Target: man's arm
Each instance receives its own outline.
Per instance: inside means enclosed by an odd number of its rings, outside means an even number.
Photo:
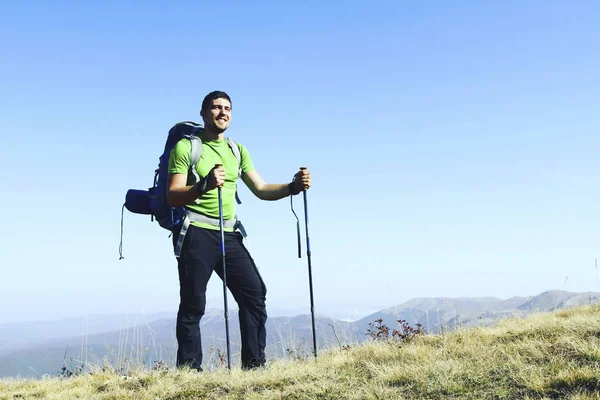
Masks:
[[[191,203],[201,196],[201,193],[197,190],[195,185],[187,186],[187,174],[169,174],[169,178],[167,194],[167,199],[170,205],[174,207],[182,206]]]
[[[203,195],[208,191],[223,185],[225,180],[225,169],[221,166],[218,168],[213,168],[209,173],[209,174],[194,185],[188,186],[187,183],[187,174],[169,174],[168,182],[167,199],[170,205],[174,207],[183,206],[192,202]]]
[[[252,193],[257,197],[262,200],[272,201],[281,199],[291,195],[289,183],[279,184],[270,184],[265,182],[255,169],[242,175],[242,179]],[[310,175],[308,170],[302,170],[294,176],[294,179],[292,187],[293,195],[301,192],[304,188],[308,189],[310,186]]]

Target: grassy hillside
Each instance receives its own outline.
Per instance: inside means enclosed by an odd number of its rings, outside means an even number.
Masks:
[[[158,371],[134,373],[122,376],[106,371],[66,378],[51,378],[40,380],[0,380],[0,399],[77,399],[243,399],[434,399],[438,398],[519,399],[600,399],[600,304],[595,304],[555,312],[505,320],[492,327],[474,327],[436,335],[416,335],[405,344],[397,336],[364,345],[347,347],[320,353],[317,362],[311,357],[300,360],[272,361],[264,370],[248,372],[222,369],[199,374],[186,371]]]
[[[165,318],[129,328],[82,335],[82,326],[66,337],[40,342],[33,341],[30,346],[0,354],[0,378],[11,377],[38,379],[46,375],[56,375],[63,364],[71,368],[84,365],[86,369],[105,360],[125,373],[138,365],[151,366],[160,359],[173,367],[176,355],[175,318]],[[354,322],[340,321],[317,315],[315,321],[319,349],[365,340],[365,331],[373,320],[381,318],[385,324],[391,325],[401,318],[412,324],[421,323],[428,333],[434,334],[472,326],[490,326],[507,317],[523,317],[535,313],[600,302],[600,293],[578,293],[554,290],[549,290],[537,295],[506,300],[482,297],[462,298],[431,297],[414,299],[377,312]],[[268,358],[287,358],[310,353],[312,339],[310,315],[305,314],[292,317],[272,317],[267,320],[267,344],[266,353]],[[203,349],[206,354],[225,349],[225,333],[222,310],[213,310],[202,319]],[[237,309],[230,309],[231,352],[234,358],[239,357],[240,347],[239,325],[236,316]],[[18,335],[18,325],[14,325],[12,335]],[[3,325],[0,325],[0,336],[4,337]],[[27,333],[31,328],[26,324],[23,328]],[[29,342],[26,334],[23,343]]]

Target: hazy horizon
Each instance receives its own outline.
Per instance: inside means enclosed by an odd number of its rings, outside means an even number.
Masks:
[[[559,289],[549,289],[542,292],[519,296],[504,297],[490,296],[421,296],[404,300],[403,302],[383,304],[379,306],[360,306],[356,305],[350,310],[344,308],[340,309],[330,305],[315,310],[316,315],[323,317],[328,317],[344,321],[354,322],[371,314],[385,309],[392,308],[413,300],[421,298],[452,299],[464,298],[469,299],[494,298],[501,300],[508,300],[512,298],[530,298],[549,291],[563,291]],[[0,321],[0,324],[14,324],[32,322],[54,322],[65,320],[81,319],[96,316],[119,316],[152,315],[163,314],[162,318],[176,318],[177,308],[169,310],[165,309],[144,309],[128,311],[116,310],[109,312],[99,310],[94,312],[86,313],[69,312],[57,313],[52,316],[45,315],[41,318],[8,320]],[[309,307],[288,308],[284,307],[271,307],[269,318],[280,317],[292,317],[311,314]],[[207,299],[206,315],[216,314],[220,316],[224,311],[223,299],[214,299]],[[235,302],[228,305],[230,318],[236,318],[237,306]],[[595,291],[573,292],[574,293],[600,293]]]

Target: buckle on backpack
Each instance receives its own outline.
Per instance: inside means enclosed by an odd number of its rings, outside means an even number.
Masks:
[[[245,239],[248,236],[246,231],[244,227],[239,219],[236,219],[236,221],[234,225],[234,231],[236,230],[240,231],[240,232]]]

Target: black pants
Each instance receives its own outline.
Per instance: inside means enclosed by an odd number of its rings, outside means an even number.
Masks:
[[[188,366],[201,370],[202,358],[201,336],[199,323],[205,311],[207,284],[214,270],[223,279],[220,231],[204,229],[190,225],[185,238],[178,263],[180,290],[180,302],[176,325],[176,335],[178,343],[177,366]],[[239,307],[239,316],[241,340],[241,353],[242,369],[248,369],[265,365],[266,332],[265,327],[267,316],[265,303],[266,297],[266,288],[252,258],[243,244],[241,234],[237,232],[225,232],[225,242],[227,285]],[[178,235],[173,235],[174,244]]]

